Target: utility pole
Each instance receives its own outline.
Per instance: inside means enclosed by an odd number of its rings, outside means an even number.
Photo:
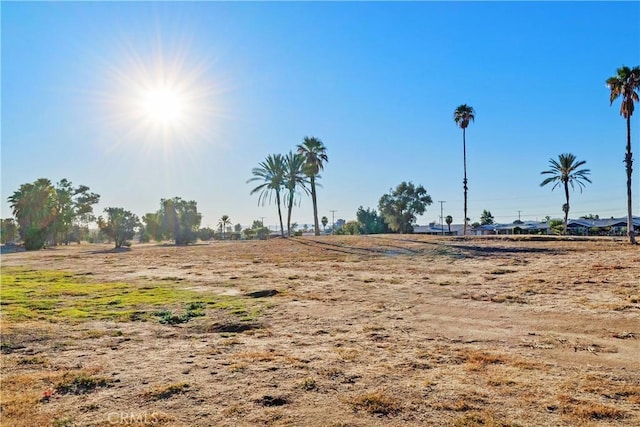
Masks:
[[[521,218],[520,213],[521,215],[521,210],[518,210],[518,221],[521,222]]]
[[[441,208],[440,222],[441,228],[441,234],[444,235],[443,222],[443,203],[447,202],[445,201],[438,201],[439,204],[440,202]]]
[[[330,210],[330,211],[332,214],[332,234],[336,233],[335,232],[335,213],[338,211],[336,210]]]
[[[266,217],[260,217],[261,219],[261,224],[263,228],[264,226],[264,218]]]

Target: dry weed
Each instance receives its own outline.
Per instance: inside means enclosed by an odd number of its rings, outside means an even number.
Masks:
[[[400,412],[402,408],[400,401],[384,391],[378,391],[354,396],[349,402],[354,409],[358,411],[363,411],[371,414],[388,415],[394,415]]]

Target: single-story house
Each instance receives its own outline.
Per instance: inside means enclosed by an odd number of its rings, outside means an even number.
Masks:
[[[627,227],[627,217],[623,217],[619,218],[599,219],[569,219],[567,222],[567,227],[569,234],[580,235],[617,235],[619,236],[626,235]],[[640,230],[640,217],[634,216],[632,220],[634,231]]]
[[[464,224],[451,224],[450,228],[447,224],[440,225],[434,222],[430,223],[430,224],[423,226],[418,225],[414,226],[414,234],[441,235],[454,236],[461,235],[463,234]],[[472,227],[468,223],[467,228],[467,234],[470,234]]]
[[[531,221],[525,221],[521,222],[516,222],[508,224],[494,224],[482,225],[474,229],[476,235],[494,235],[525,234],[550,234],[550,229],[549,224],[543,222]]]

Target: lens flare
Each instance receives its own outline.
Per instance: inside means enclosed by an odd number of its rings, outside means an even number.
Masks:
[[[159,87],[161,88],[153,88],[144,93],[140,100],[140,106],[142,113],[150,119],[163,125],[172,125],[182,120],[185,108],[185,99],[179,91],[169,88]]]
[[[122,39],[113,42],[111,47],[98,55],[100,68],[95,71],[101,81],[98,85],[101,89],[95,98],[100,102],[100,116],[108,138],[109,150],[144,154],[146,159],[160,154],[164,160],[173,165],[186,157],[194,161],[201,158],[198,149],[222,144],[220,137],[225,120],[231,116],[226,108],[225,95],[233,86],[216,64],[210,51],[193,49],[188,41],[179,37],[163,43],[162,36],[144,43],[140,40]]]

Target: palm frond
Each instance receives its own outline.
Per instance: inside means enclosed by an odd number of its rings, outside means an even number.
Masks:
[[[585,185],[583,181],[591,183],[591,180],[587,177],[590,173],[590,169],[578,169],[586,163],[586,161],[577,161],[576,156],[571,153],[564,153],[558,156],[558,160],[553,159],[549,159],[549,163],[550,169],[540,173],[543,175],[552,175],[541,182],[540,186],[544,186],[552,182],[556,182],[552,189],[553,190],[561,183],[566,183],[570,185],[572,189],[575,188],[575,183],[582,189]]]

